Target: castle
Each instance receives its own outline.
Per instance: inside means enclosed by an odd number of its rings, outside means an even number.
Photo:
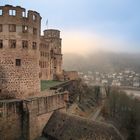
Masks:
[[[41,81],[62,80],[66,79],[67,73],[62,70],[62,61],[61,44],[60,31],[53,29],[48,29],[44,31],[44,35],[41,35],[41,17],[39,13],[35,11],[29,10],[27,13],[25,8],[18,6],[6,5],[4,6],[0,6],[0,140],[34,140],[36,137],[41,136],[42,131],[44,127],[50,118],[54,111],[59,110],[66,110],[67,103],[69,98],[68,93],[65,88],[61,87],[63,89],[61,91],[53,90],[48,89],[43,91],[41,89]],[[74,72],[72,72],[72,78],[73,78]],[[68,82],[65,87],[69,86]],[[68,75],[71,75],[70,71]]]
[[[73,140],[83,140],[83,138],[89,138],[89,140],[94,138],[98,140],[106,140],[110,139],[115,140],[122,140],[116,131],[117,130],[112,130],[112,127],[97,123],[89,122],[84,119],[80,119],[74,116],[70,116],[64,113],[58,112],[56,111],[62,111],[66,112],[67,107],[69,99],[69,92],[77,88],[77,80],[78,76],[77,72],[73,71],[65,72],[67,71],[62,71],[62,60],[60,30],[49,29],[45,30],[43,36],[41,36],[41,17],[39,13],[30,10],[26,13],[25,9],[19,6],[15,7],[10,5],[6,5],[4,6],[0,6],[0,96],[4,94],[6,98],[0,100],[0,140],[34,140],[40,136],[45,136],[49,140]],[[51,90],[47,90],[41,91],[41,81],[57,80],[60,79],[67,80],[62,85],[58,85]],[[12,98],[8,98],[9,93]],[[103,128],[103,131],[102,131],[98,128]],[[74,130],[80,130],[78,133]],[[85,127],[89,128],[88,132]],[[78,125],[81,129],[77,128]],[[94,129],[95,126],[98,129]],[[76,127],[73,128],[74,124]]]
[[[55,80],[58,76],[62,74],[62,60],[61,45],[60,30],[48,29],[44,31],[44,35],[41,35],[41,18],[40,14],[35,11],[28,10],[28,12],[23,8],[19,6],[15,7],[10,5],[6,5],[4,6],[0,6],[0,73],[1,71],[0,80],[0,92],[6,91],[16,93],[16,96],[21,98],[29,95],[30,94],[32,95],[40,91],[40,80]]]

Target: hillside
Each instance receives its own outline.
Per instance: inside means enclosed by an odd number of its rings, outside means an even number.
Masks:
[[[66,70],[72,70],[70,69],[81,71],[92,71],[109,72],[118,71],[123,70],[129,68],[136,71],[136,72],[140,72],[140,56],[139,54],[135,54],[117,53],[111,53],[99,52],[101,53],[96,53],[88,55],[89,56],[84,56],[76,54],[64,54],[64,65],[63,65]]]

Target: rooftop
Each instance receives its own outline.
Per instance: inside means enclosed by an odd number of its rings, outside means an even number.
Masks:
[[[43,134],[48,140],[53,140],[51,139],[58,140],[100,140],[123,140],[123,139],[120,134],[116,128],[109,124],[93,121],[77,116],[68,114],[67,113],[56,111],[52,116],[44,129]]]

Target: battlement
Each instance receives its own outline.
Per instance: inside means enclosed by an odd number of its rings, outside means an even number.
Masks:
[[[13,7],[15,6],[10,5],[6,5],[4,6],[0,6],[0,18],[10,17],[8,18],[12,17],[16,18],[20,20],[25,20],[25,18],[27,22],[27,20],[30,21],[35,22],[39,22],[41,18],[40,14],[38,12],[30,10],[26,13],[26,9],[19,6]],[[10,19],[9,20],[10,22]]]
[[[44,30],[44,37],[47,38],[60,38],[60,31],[59,30],[51,29],[46,29],[48,30]]]

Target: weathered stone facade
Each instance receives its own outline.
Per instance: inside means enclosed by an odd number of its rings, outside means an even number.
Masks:
[[[13,92],[16,96],[21,98],[26,96],[35,94],[40,91],[40,80],[54,80],[57,74],[61,74],[62,70],[61,69],[62,63],[61,44],[60,31],[56,30],[45,30],[43,36],[41,36],[41,17],[39,13],[29,10],[26,14],[26,10],[20,6],[14,7],[10,5],[6,5],[4,6],[0,6],[0,92],[7,91]]]
[[[44,31],[44,35],[42,37],[41,35],[40,52],[40,63],[41,71],[40,76],[41,74],[40,78],[43,80],[47,80],[45,79],[49,80],[56,79],[57,75],[61,75],[62,73],[62,60],[61,47],[61,43],[60,32],[59,30],[49,29]]]
[[[18,99],[12,100],[0,100],[0,140],[34,140],[36,137],[41,136],[43,128],[44,128],[52,114],[55,110],[65,110],[66,106],[66,102],[65,102],[67,95],[67,93],[59,93],[57,94],[55,93],[51,95],[50,96],[46,95],[38,97],[30,98],[29,98],[25,100],[16,100]]]
[[[64,75],[63,73],[65,79],[68,80],[75,80],[79,79],[78,72],[76,71],[63,71]]]

